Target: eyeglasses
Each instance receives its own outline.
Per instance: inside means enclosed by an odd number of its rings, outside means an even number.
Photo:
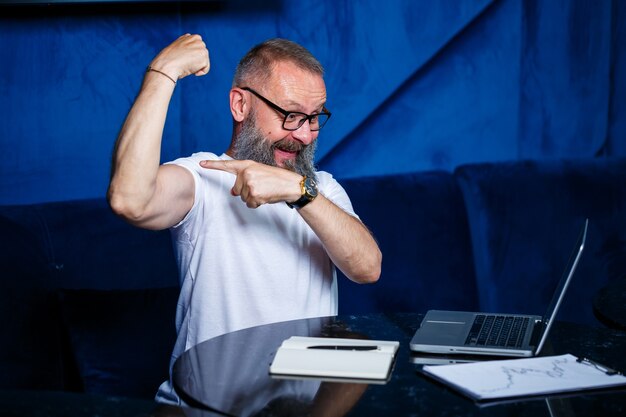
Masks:
[[[250,92],[270,107],[285,116],[282,125],[283,129],[290,131],[294,131],[298,129],[308,120],[311,131],[319,131],[326,123],[331,115],[324,106],[322,112],[314,114],[308,115],[304,113],[288,111],[283,109],[252,89],[247,87],[241,87],[242,89]]]

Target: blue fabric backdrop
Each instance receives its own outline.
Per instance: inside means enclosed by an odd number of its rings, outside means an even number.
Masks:
[[[308,47],[327,68],[328,106],[334,115],[319,139],[318,165],[342,178],[435,169],[452,170],[463,163],[524,159],[551,159],[626,155],[626,3],[618,0],[587,1],[489,0],[456,1],[374,0],[349,1],[317,0],[251,2],[234,0],[194,3],[22,6],[0,7],[0,151],[4,160],[0,168],[0,204],[54,201],[104,196],[108,182],[111,150],[122,122],[139,88],[146,65],[161,48],[184,32],[201,33],[211,52],[212,68],[208,76],[181,80],[169,111],[162,154],[164,161],[199,150],[223,151],[229,143],[231,124],[226,97],[236,62],[254,44],[272,36],[288,37]]]

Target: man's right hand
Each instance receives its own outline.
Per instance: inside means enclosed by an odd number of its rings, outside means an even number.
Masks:
[[[198,76],[204,75],[208,73],[210,68],[209,52],[205,44],[200,35],[184,34],[162,50],[153,60],[150,64],[150,67],[163,72],[167,74],[176,80],[181,79],[191,74]]]
[[[156,72],[145,73],[144,82],[120,132],[113,155],[112,172],[108,193],[108,198],[113,211],[135,225],[151,229],[163,229],[178,223],[192,207],[194,200],[194,181],[190,173],[184,168],[172,165],[160,166],[161,143],[168,107],[175,85]],[[209,55],[205,44],[199,35],[186,34],[180,37],[161,51],[151,62],[150,67],[176,80],[191,74],[199,76],[207,74],[209,70]]]

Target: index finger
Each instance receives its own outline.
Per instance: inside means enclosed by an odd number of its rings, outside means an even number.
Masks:
[[[214,169],[228,172],[233,174],[238,175],[241,170],[247,166],[247,164],[245,161],[233,160],[204,160],[199,163],[203,168],[210,169]]]

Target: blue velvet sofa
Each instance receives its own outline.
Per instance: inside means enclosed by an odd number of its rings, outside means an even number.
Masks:
[[[423,311],[435,308],[542,313],[566,264],[585,218],[591,219],[586,249],[558,319],[598,325],[591,308],[594,294],[610,280],[626,279],[626,159],[590,159],[565,161],[484,163],[460,166],[453,172],[425,172],[339,180],[349,193],[357,212],[376,237],[383,252],[383,270],[379,283],[363,287],[341,278],[339,282],[340,314],[394,311]],[[152,398],[160,382],[166,378],[169,356],[175,338],[174,321],[178,282],[169,233],[142,230],[132,227],[113,215],[104,199],[0,207],[0,268],[0,309],[5,322],[0,351],[0,389],[40,389]]]
[[[380,282],[373,286],[358,286],[344,279],[339,281],[340,312],[395,311],[423,311],[431,308],[543,314],[571,255],[585,218],[589,218],[589,231],[584,253],[560,310],[558,319],[600,326],[593,313],[592,301],[596,293],[611,280],[626,279],[626,158],[552,161],[546,162],[524,161],[461,165],[453,172],[425,172],[373,178],[359,178],[342,181],[358,213],[377,239],[383,251],[383,270]]]

